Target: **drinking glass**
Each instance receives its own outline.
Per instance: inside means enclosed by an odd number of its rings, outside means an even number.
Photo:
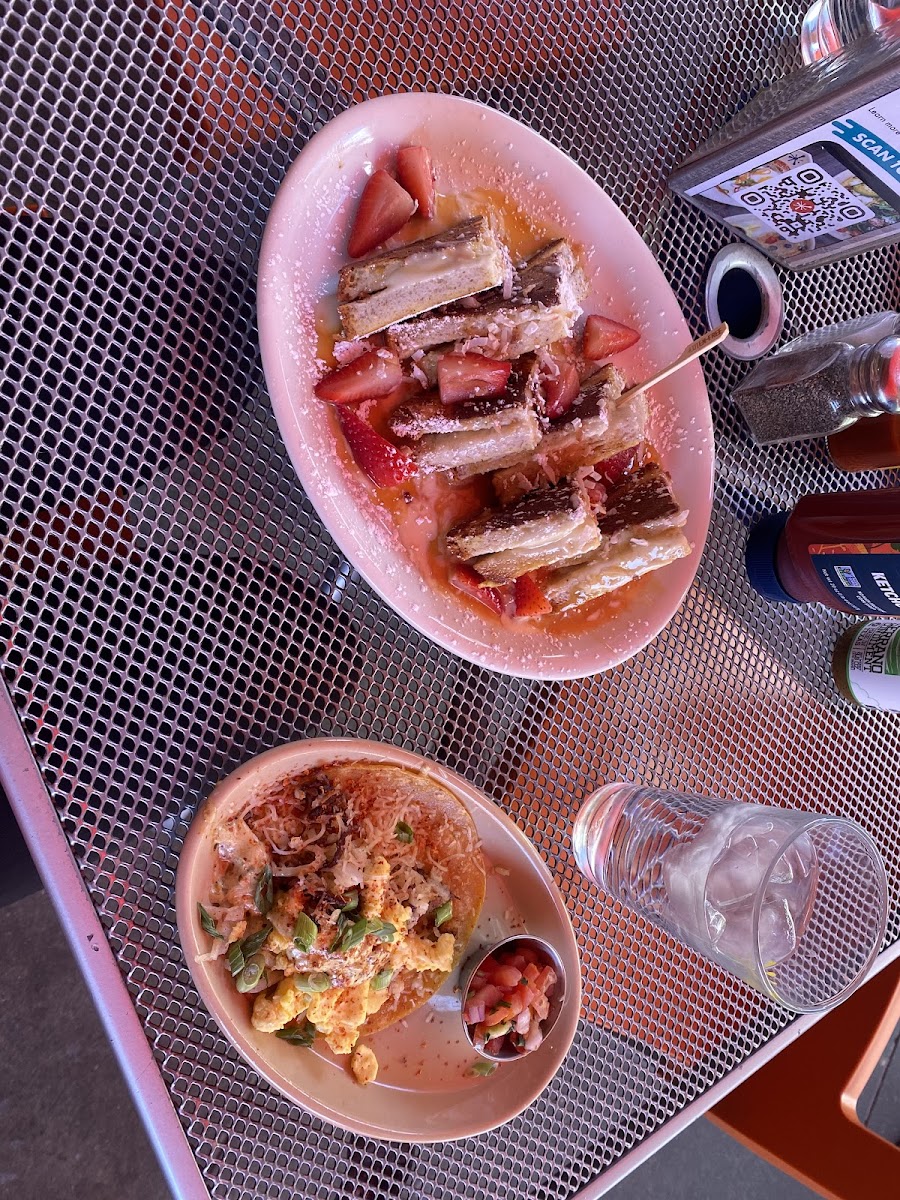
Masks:
[[[583,803],[574,826],[574,847],[579,867],[589,878],[638,913],[785,1006],[797,1012],[823,1011],[849,995],[864,979],[882,943],[887,919],[888,897],[884,865],[872,838],[853,822],[839,817],[689,795],[624,783],[613,783],[599,789]]]

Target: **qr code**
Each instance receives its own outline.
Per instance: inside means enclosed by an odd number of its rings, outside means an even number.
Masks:
[[[793,169],[770,181],[756,185],[740,192],[736,199],[788,242],[798,242],[872,218],[874,214],[860,200],[815,164],[806,164]]]

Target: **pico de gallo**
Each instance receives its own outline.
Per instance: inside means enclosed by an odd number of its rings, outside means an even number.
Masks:
[[[464,1001],[463,1016],[476,1048],[500,1057],[511,1050],[520,1055],[535,1050],[543,1041],[542,1023],[546,1020],[557,983],[557,974],[544,955],[530,946],[515,944],[485,958],[471,978]]]

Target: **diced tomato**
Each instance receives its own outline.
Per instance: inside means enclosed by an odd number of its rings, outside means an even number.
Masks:
[[[459,590],[473,597],[499,615],[503,613],[503,600],[501,594],[497,588],[483,585],[481,578],[474,569],[466,564],[456,564],[451,572],[449,579],[450,583]]]
[[[512,1019],[516,1014],[513,1012],[508,1000],[504,999],[503,1001],[488,1009],[486,1016],[486,1022],[492,1027],[503,1023]]]
[[[572,362],[559,362],[559,372],[557,377],[543,381],[542,390],[546,416],[552,420],[563,416],[571,407],[580,390],[580,379],[578,371]]]
[[[514,589],[515,613],[516,617],[524,619],[531,618],[552,612],[552,605],[531,575],[525,574],[515,581]]]
[[[540,974],[540,968],[532,961],[527,964],[523,971],[523,975],[530,983],[534,983],[538,978]]]
[[[556,974],[551,967],[547,966],[542,969],[536,983],[537,990],[542,993],[551,994],[556,982]]]
[[[600,478],[607,488],[611,490],[622,483],[626,475],[632,472],[642,465],[645,457],[645,448],[643,442],[637,445],[628,447],[612,456],[594,465],[593,470]]]
[[[348,254],[355,259],[367,254],[379,246],[403,227],[416,210],[416,202],[410,194],[384,170],[376,170],[368,180],[362,194],[348,243]]]
[[[379,434],[353,411],[344,407],[337,409],[340,423],[353,457],[362,470],[380,487],[393,487],[398,486],[416,474],[418,469],[414,461],[390,442]]]
[[[434,178],[430,153],[426,147],[415,145],[401,148],[397,154],[397,175],[400,183],[418,204],[418,212],[427,219],[432,219],[435,214],[435,195]]]
[[[402,370],[398,357],[386,348],[367,352],[326,376],[316,384],[314,391],[319,398],[338,405],[386,396],[402,383]]]
[[[486,1052],[490,1054],[499,1055],[503,1051],[505,1039],[505,1036],[492,1039],[484,1044],[484,1048]]]
[[[541,995],[536,996],[531,1008],[539,1020],[543,1020],[547,1017],[549,1010],[549,1001],[546,995]]]
[[[634,345],[641,337],[637,331],[603,316],[592,314],[586,320],[583,336],[583,355],[588,360],[597,361],[610,357]]]
[[[506,389],[512,369],[512,362],[489,359],[476,354],[448,354],[441,357],[436,368],[441,401],[447,404],[456,403],[475,398],[489,398],[502,395]]]
[[[483,961],[476,974],[485,976],[489,980],[491,975],[497,964],[497,960],[491,955],[488,955]]]
[[[504,1011],[507,1013],[505,1019],[514,1020],[519,1014],[525,1006],[523,999],[519,992],[515,991],[506,997],[504,1001]]]
[[[536,964],[540,961],[539,956],[536,951],[528,947],[523,947],[520,952],[526,960],[527,962]]]
[[[521,954],[510,954],[506,953],[498,960],[501,964],[515,967],[519,969],[519,975],[526,964],[526,961]]]
[[[500,965],[493,971],[493,982],[498,986],[502,988],[514,988],[518,985],[521,978],[521,971],[516,967],[512,965]]]
[[[501,1001],[503,994],[499,987],[493,984],[487,984],[477,992],[468,997],[467,1004],[479,1006],[482,1005],[486,1008],[492,1008]]]

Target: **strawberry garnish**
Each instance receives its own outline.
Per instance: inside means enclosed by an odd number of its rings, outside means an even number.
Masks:
[[[497,588],[484,585],[481,577],[469,564],[457,564],[452,568],[449,578],[450,583],[459,590],[474,598],[491,609],[499,615],[503,612],[503,599],[501,593]]]
[[[437,377],[442,402],[450,404],[477,398],[489,398],[502,395],[506,389],[512,368],[511,362],[490,359],[474,354],[447,354],[440,359],[437,366]]]
[[[643,442],[635,446],[629,447],[598,463],[592,469],[608,490],[612,490],[620,485],[628,474],[632,473],[644,463],[645,453]]]
[[[432,219],[435,214],[435,194],[433,170],[429,151],[424,146],[408,146],[399,150],[397,156],[397,174],[399,182],[418,204],[418,212],[427,219]]]
[[[634,345],[640,339],[640,334],[634,330],[603,316],[594,314],[587,317],[583,335],[583,353],[586,360],[597,361],[610,357]]]
[[[384,170],[378,170],[368,179],[361,198],[348,244],[348,252],[351,257],[360,257],[372,251],[400,230],[416,210],[416,201]]]
[[[546,614],[552,611],[551,603],[530,574],[525,574],[515,581],[514,589],[515,615],[520,618],[530,618]]]
[[[397,487],[417,473],[418,468],[411,458],[378,433],[351,409],[339,408],[338,414],[342,430],[355,460],[362,470],[380,487]]]
[[[402,383],[402,372],[400,362],[396,355],[385,348],[364,353],[349,363],[332,372],[317,383],[314,390],[317,397],[335,404],[345,404],[385,396]]]
[[[573,363],[563,360],[556,360],[559,370],[556,377],[544,380],[542,387],[546,417],[555,419],[564,415],[571,407],[580,389],[580,380],[578,371]]]

